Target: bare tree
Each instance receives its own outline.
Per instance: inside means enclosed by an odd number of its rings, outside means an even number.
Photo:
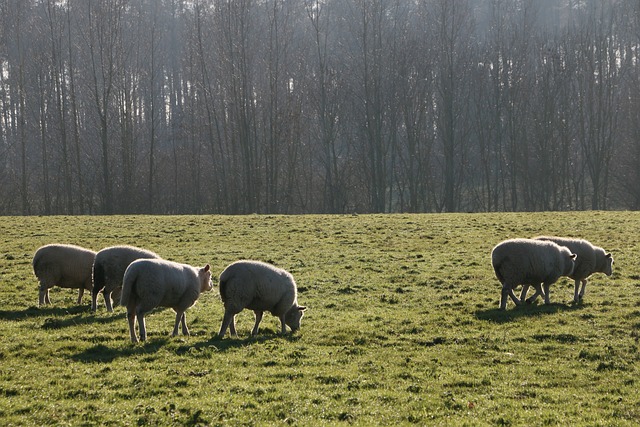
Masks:
[[[465,74],[470,70],[471,47],[469,43],[473,28],[473,22],[469,2],[465,0],[458,1],[436,0],[435,4],[434,21],[434,35],[437,52],[438,129],[443,151],[443,176],[444,184],[442,202],[443,209],[450,212],[457,210],[459,203],[460,187],[463,181],[465,154],[464,142],[469,131],[469,125],[466,121],[466,111],[468,95],[468,79]]]
[[[25,16],[28,16],[28,10],[24,10],[30,6],[29,2],[15,2],[9,10],[9,15],[12,21],[10,25],[15,35],[15,46],[11,46],[10,53],[13,53],[14,57],[8,58],[11,65],[10,76],[13,78],[10,84],[12,88],[11,92],[16,95],[10,98],[11,102],[10,109],[12,115],[13,127],[17,129],[16,133],[19,141],[20,153],[20,182],[21,214],[26,215],[31,214],[31,209],[29,199],[27,157],[28,149],[28,145],[26,129],[26,102],[25,63],[27,54],[26,51],[27,47],[23,41],[24,34],[26,34],[25,28],[27,28]]]
[[[580,28],[576,30],[580,37],[577,48],[580,73],[577,77],[577,91],[576,96],[578,112],[578,136],[591,182],[591,209],[606,209],[611,159],[614,151],[619,114],[620,96],[621,71],[617,59],[620,49],[614,36],[616,15],[611,3],[589,2],[579,22]]]
[[[251,43],[257,40],[252,33],[255,26],[251,14],[253,1],[249,0],[232,1],[224,0],[218,6],[216,23],[219,27],[222,38],[217,43],[220,50],[218,59],[221,63],[222,73],[220,84],[224,86],[225,110],[223,114],[227,115],[228,131],[227,137],[232,150],[231,156],[238,159],[240,187],[233,196],[240,197],[236,203],[238,212],[259,212],[263,183],[260,179],[260,153],[256,132],[257,104],[256,100],[254,66],[256,44]]]
[[[50,63],[51,77],[53,88],[55,114],[59,133],[59,142],[61,146],[62,175],[64,184],[64,193],[66,212],[70,214],[74,214],[74,203],[70,153],[67,128],[67,117],[69,108],[67,102],[67,90],[68,84],[64,76],[65,72],[64,44],[65,22],[64,11],[51,0],[47,0],[46,5],[46,14],[48,25],[51,51],[50,56]]]
[[[122,67],[119,56],[122,48],[122,15],[125,9],[125,0],[112,0],[100,1],[88,0],[84,6],[86,29],[84,36],[88,51],[91,73],[91,86],[95,111],[98,118],[98,131],[102,158],[101,163],[103,191],[102,198],[102,212],[109,214],[115,211],[113,195],[113,185],[110,160],[110,137],[109,133],[115,80]]]

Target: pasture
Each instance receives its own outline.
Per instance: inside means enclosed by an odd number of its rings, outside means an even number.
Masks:
[[[3,425],[299,425],[575,425],[635,425],[640,417],[640,399],[638,374],[640,318],[640,212],[568,212],[551,213],[307,216],[206,216],[0,217],[0,417]],[[109,314],[100,295],[97,314],[90,312],[90,296],[86,292],[81,307],[76,304],[77,290],[52,288],[50,306],[37,308],[38,289],[31,265],[32,255],[40,245],[56,242],[77,244],[97,251],[113,244],[130,244],[153,250],[166,259],[201,266],[210,262],[215,279],[227,264],[240,258],[261,259],[291,271],[299,286],[299,303],[308,306],[299,334],[278,336],[279,321],[266,313],[258,337],[249,339],[254,314],[246,310],[237,317],[239,339],[214,340],[224,312],[216,289],[204,295],[186,314],[192,336],[170,338],[175,313],[168,308],[147,314],[148,341],[133,345],[129,340],[125,310],[119,306]],[[510,300],[505,313],[498,310],[500,286],[490,265],[490,251],[501,239],[547,234],[584,237],[612,252],[615,260],[613,276],[593,275],[582,304],[572,305],[573,282],[565,277],[551,287],[551,303],[515,308]]]

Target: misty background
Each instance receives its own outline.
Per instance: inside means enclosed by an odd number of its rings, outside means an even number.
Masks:
[[[0,214],[105,214],[421,212],[640,209],[640,0],[0,0]]]

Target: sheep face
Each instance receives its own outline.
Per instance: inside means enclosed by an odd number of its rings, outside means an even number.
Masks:
[[[576,263],[577,255],[570,252],[567,248],[563,248],[563,255],[565,258],[565,270],[562,275],[569,276],[573,273]]]
[[[612,256],[611,253],[606,253],[605,256],[605,266],[603,271],[602,271],[605,275],[610,276],[612,275],[613,265],[614,261]]]
[[[212,290],[213,286],[213,281],[212,283],[211,276],[210,266],[208,263],[206,266],[200,269],[198,273],[201,286],[201,292],[208,291]]]
[[[286,325],[290,327],[292,331],[296,331],[300,329],[300,323],[306,309],[307,307],[303,306],[293,305],[285,315],[285,321]]]

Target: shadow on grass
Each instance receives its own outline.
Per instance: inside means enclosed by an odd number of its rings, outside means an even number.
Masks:
[[[141,344],[132,345],[121,348],[111,348],[102,344],[98,344],[87,349],[71,357],[72,360],[84,363],[108,363],[112,362],[116,359],[123,357],[128,357],[134,355],[149,355],[157,352],[169,342],[169,338],[157,338],[148,340]]]
[[[119,358],[140,355],[152,355],[168,345],[176,338],[168,337],[146,339],[145,343],[127,345],[123,347],[112,348],[102,344],[95,345],[77,354],[70,356],[72,360],[84,363],[109,363]],[[209,349],[218,352],[246,346],[256,343],[262,343],[276,339],[280,339],[294,342],[300,339],[299,333],[282,336],[274,332],[253,337],[233,339],[217,339],[215,336],[206,341],[202,341],[191,344],[180,345],[175,351],[178,355],[190,354],[193,350],[200,351]]]
[[[24,310],[18,310],[10,311],[8,310],[0,311],[0,320],[20,321],[30,319],[45,318],[41,327],[44,329],[61,329],[74,326],[91,324],[96,323],[109,323],[126,318],[126,311],[109,313],[105,311],[104,314],[96,313],[91,312],[90,306],[56,307],[44,307],[44,308],[32,306]],[[165,307],[160,307],[151,311],[150,313],[162,311],[168,309]]]
[[[541,305],[535,304],[527,304],[504,310],[497,308],[476,311],[475,315],[477,319],[499,323],[504,323],[512,321],[522,317],[529,317],[543,315],[554,314],[559,312],[572,311],[577,311],[584,308],[583,303],[577,304],[571,303],[569,304],[555,303]]]
[[[98,323],[109,323],[126,318],[126,313],[122,312],[108,317],[104,317],[88,316],[80,314],[69,318],[58,318],[50,317],[45,319],[42,325],[42,329],[61,329],[69,327]]]
[[[0,319],[5,320],[23,320],[29,318],[75,315],[82,313],[90,313],[90,306],[78,305],[80,306],[64,307],[37,307],[33,306],[29,307],[24,310],[0,310]]]
[[[192,345],[185,345],[181,346],[177,349],[176,353],[180,355],[188,353],[193,350],[213,349],[216,351],[223,352],[232,349],[244,347],[256,343],[262,343],[274,340],[286,340],[290,342],[297,342],[301,337],[299,332],[282,335],[275,332],[268,332],[266,331],[254,337],[249,336],[245,338],[229,338],[228,336],[222,339],[217,338],[215,335],[207,341],[196,343]]]

